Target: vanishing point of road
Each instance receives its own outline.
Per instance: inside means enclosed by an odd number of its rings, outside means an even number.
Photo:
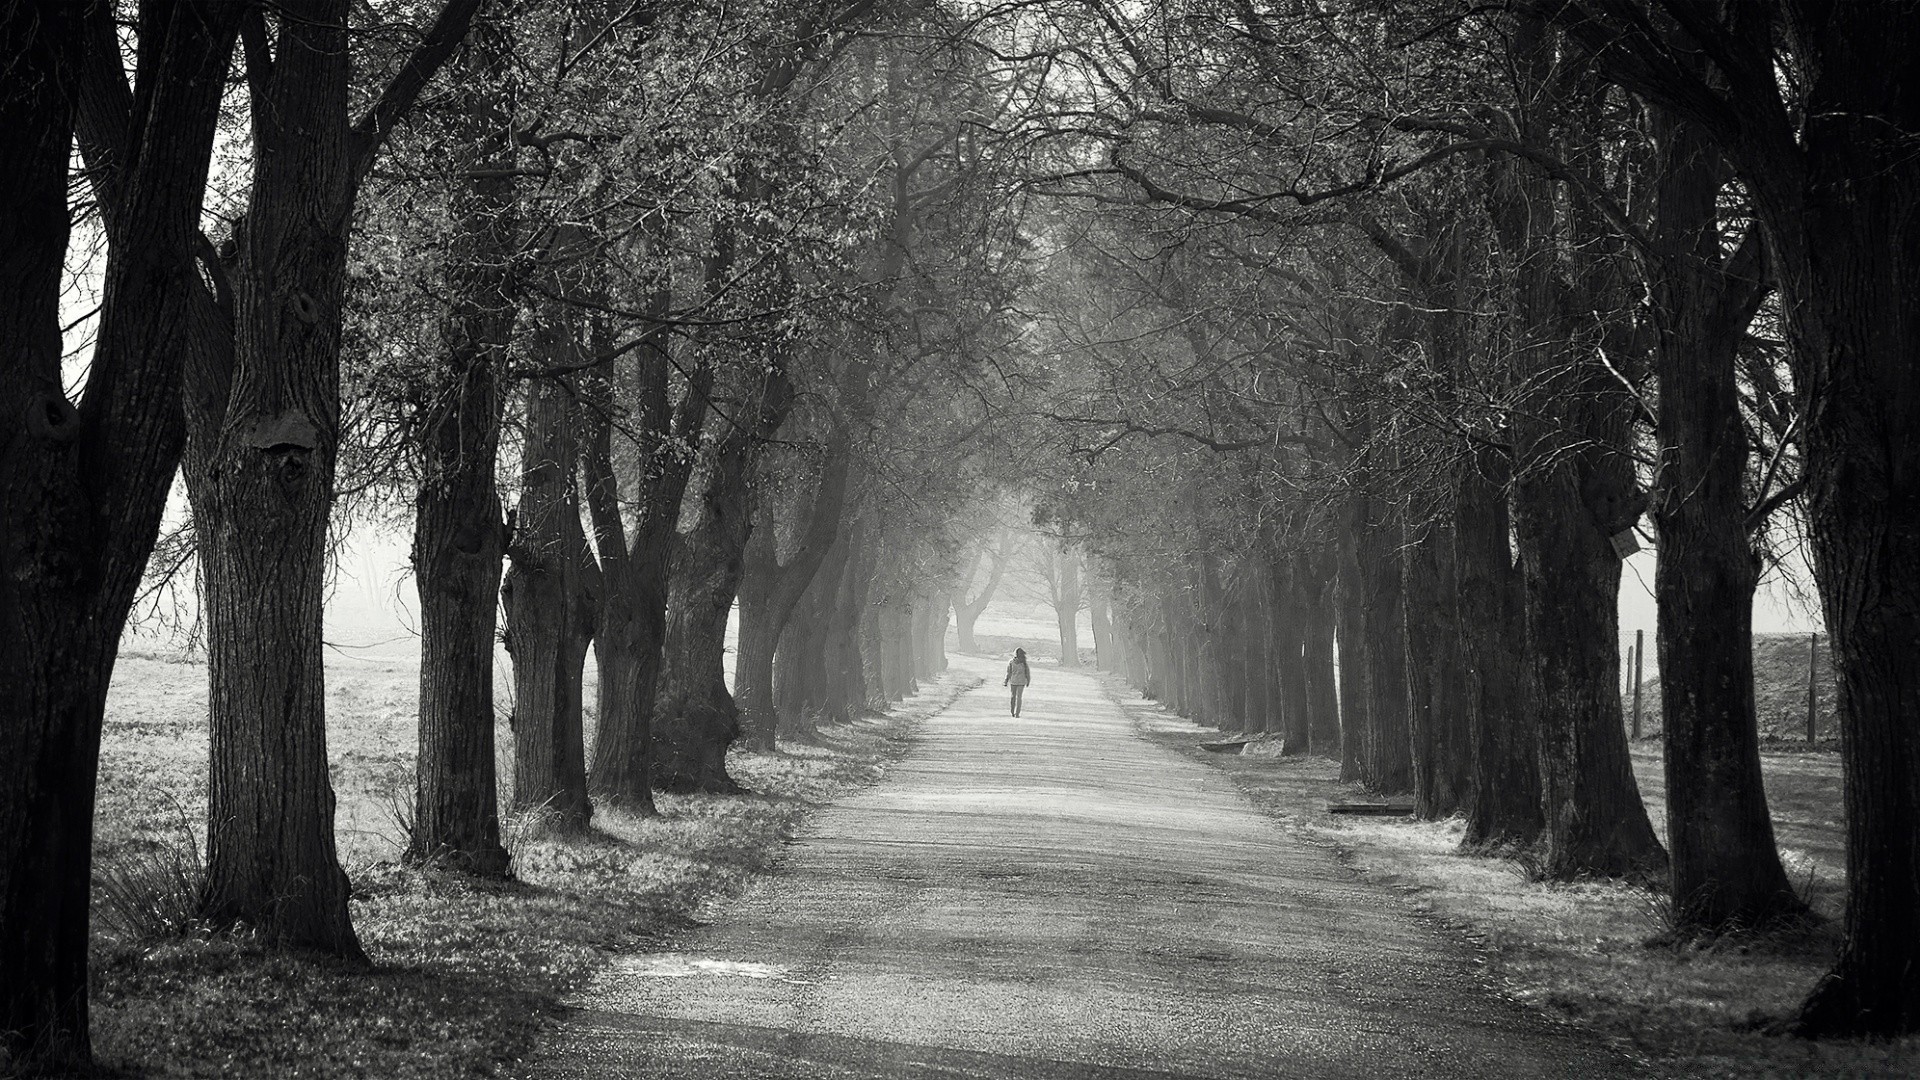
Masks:
[[[997,664],[956,656],[954,665],[993,677],[923,724],[911,749],[877,785],[813,813],[777,867],[662,954],[615,962],[581,996],[532,1069],[546,1080],[638,1078],[1054,1078],[1058,1080],[1340,1077],[1580,1078],[1639,1075],[1640,1067],[1599,1043],[1500,996],[1474,970],[1469,953],[1408,913],[1400,902],[1256,811],[1225,774],[1143,739],[1093,676],[1040,669],[1020,719],[1007,717]]]

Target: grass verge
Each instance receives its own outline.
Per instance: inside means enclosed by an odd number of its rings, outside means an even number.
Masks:
[[[734,754],[728,766],[755,796],[662,796],[657,818],[600,810],[587,837],[560,841],[510,826],[516,881],[484,881],[395,863],[393,841],[375,826],[396,770],[410,764],[388,708],[334,709],[334,779],[343,804],[341,845],[353,884],[352,914],[372,969],[263,949],[243,935],[115,917],[98,920],[92,993],[96,1055],[109,1075],[159,1077],[438,1078],[494,1076],[529,1049],[564,997],[613,954],[639,950],[697,919],[704,902],[735,893],[770,861],[808,809],[878,779],[907,746],[913,726],[979,680],[956,671],[884,716],[821,731],[818,745],[786,746],[772,754]],[[174,721],[194,711],[193,694],[148,671],[137,699],[117,714],[120,728],[103,770],[101,879],[96,908],[125,909],[145,866],[160,866],[158,893],[192,877],[164,853],[167,830],[204,812],[204,744]],[[407,671],[390,680],[403,693]]]
[[[1763,1021],[1789,1013],[1831,963],[1838,945],[1837,919],[1843,898],[1844,852],[1838,834],[1838,763],[1813,761],[1813,755],[1767,756],[1767,783],[1788,868],[1827,921],[1810,932],[1678,948],[1650,944],[1666,926],[1664,895],[1618,882],[1538,883],[1516,861],[1460,854],[1464,822],[1458,818],[1435,822],[1328,815],[1326,804],[1362,794],[1338,779],[1338,763],[1320,757],[1286,758],[1263,752],[1259,741],[1238,755],[1205,752],[1199,744],[1220,739],[1222,732],[1183,721],[1113,681],[1108,686],[1144,737],[1227,773],[1258,808],[1399,900],[1408,912],[1474,954],[1508,995],[1626,1045],[1678,1075],[1690,1077],[1920,1077],[1920,1038],[1887,1043],[1806,1041],[1763,1034]],[[1650,781],[1659,771],[1658,757],[1636,752],[1636,765],[1656,825],[1664,825],[1664,789]]]

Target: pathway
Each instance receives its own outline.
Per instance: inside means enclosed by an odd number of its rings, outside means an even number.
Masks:
[[[1636,1075],[1626,1059],[1491,992],[1462,951],[1407,915],[1397,902],[1259,814],[1221,773],[1140,739],[1094,677],[1039,668],[1021,719],[1006,717],[997,664],[956,656],[991,680],[925,724],[912,751],[877,785],[814,814],[780,866],[678,943],[679,952],[618,961],[583,994],[532,1075],[542,1078],[1006,1078],[1593,1077]]]

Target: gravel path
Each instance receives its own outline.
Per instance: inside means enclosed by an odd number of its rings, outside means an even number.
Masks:
[[[998,663],[955,657],[991,679],[924,725],[912,750],[878,785],[814,814],[778,868],[677,943],[679,951],[616,961],[588,990],[531,1070],[536,1078],[914,1078],[1595,1077],[1641,1075],[1631,1061],[1492,993],[1466,953],[1408,915],[1391,895],[1357,881],[1324,852],[1296,841],[1237,794],[1229,777],[1144,741],[1092,677],[1039,668],[1020,720],[1007,717]]]

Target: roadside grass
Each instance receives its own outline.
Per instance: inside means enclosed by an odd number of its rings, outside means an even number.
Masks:
[[[215,932],[190,917],[206,803],[205,669],[134,655],[117,669],[103,753],[96,850],[93,1028],[96,1054],[107,1074],[152,1077],[426,1078],[494,1076],[528,1050],[563,998],[614,953],[647,949],[665,934],[698,921],[705,902],[732,894],[769,866],[808,809],[877,779],[908,744],[912,727],[980,680],[956,671],[885,716],[821,730],[818,744],[785,745],[776,754],[733,754],[728,766],[755,796],[660,796],[656,818],[598,809],[588,836],[557,840],[526,820],[505,822],[516,879],[488,882],[395,861],[405,835],[393,812],[410,795],[417,669],[410,663],[343,663],[330,670],[329,739],[341,855],[352,882],[352,916],[371,967],[265,949],[243,932]],[[500,746],[506,760],[512,743],[503,723]]]
[[[1325,812],[1328,802],[1365,796],[1356,786],[1338,781],[1339,763],[1321,757],[1281,758],[1256,741],[1240,755],[1205,752],[1198,744],[1219,739],[1221,732],[1182,721],[1112,680],[1109,685],[1143,736],[1225,771],[1259,808],[1369,881],[1398,896],[1409,913],[1470,952],[1508,994],[1551,1014],[1583,1025],[1687,1077],[1904,1077],[1920,1075],[1920,1037],[1889,1043],[1804,1041],[1764,1033],[1766,1022],[1790,1014],[1831,963],[1838,947],[1845,868],[1839,817],[1839,762],[1832,754],[1767,754],[1762,760],[1787,870],[1826,921],[1808,930],[1678,947],[1651,944],[1667,926],[1671,913],[1662,894],[1612,880],[1557,884],[1534,882],[1522,860],[1461,854],[1464,821],[1335,816]],[[1664,830],[1664,795],[1657,747],[1640,747],[1634,765],[1656,826]]]

